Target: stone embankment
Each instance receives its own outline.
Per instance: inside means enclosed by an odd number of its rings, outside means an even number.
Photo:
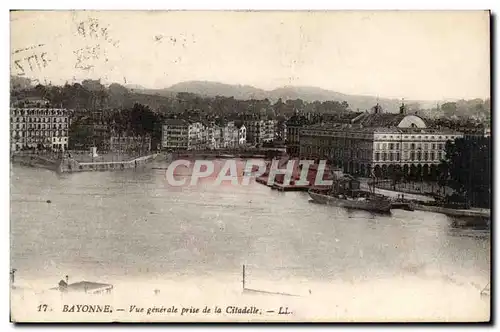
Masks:
[[[91,162],[78,162],[77,160],[70,158],[63,158],[59,166],[58,171],[62,173],[84,172],[87,171],[108,171],[130,169],[140,167],[155,159],[158,155],[157,153],[145,156],[126,161],[113,161]]]
[[[62,173],[68,173],[90,171],[108,171],[130,169],[140,167],[154,160],[159,155],[156,153],[154,154],[148,155],[125,161],[110,161],[88,162],[80,162],[72,158],[47,155],[27,154],[12,154],[11,159],[12,163],[33,167],[47,169]]]
[[[38,168],[43,168],[55,171],[57,171],[59,167],[60,161],[59,159],[48,156],[44,156],[35,154],[13,154],[11,157],[11,162],[14,164]]]

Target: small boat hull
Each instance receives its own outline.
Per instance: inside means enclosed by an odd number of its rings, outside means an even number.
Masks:
[[[391,209],[391,202],[388,200],[366,200],[364,201],[343,199],[328,195],[312,191],[308,192],[313,201],[318,203],[332,205],[346,208],[351,209],[355,209],[364,210],[382,213],[390,213]]]

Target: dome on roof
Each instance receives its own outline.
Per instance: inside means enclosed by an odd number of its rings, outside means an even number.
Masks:
[[[420,117],[416,115],[407,115],[399,122],[398,127],[401,128],[427,128],[427,126],[424,120]]]

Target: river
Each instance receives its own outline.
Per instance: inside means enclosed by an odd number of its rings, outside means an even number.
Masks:
[[[390,217],[311,203],[306,192],[278,192],[254,182],[247,186],[226,184],[218,187],[205,182],[197,186],[173,187],[166,183],[165,171],[151,166],[167,166],[159,162],[142,169],[113,172],[94,172],[60,175],[48,170],[11,166],[11,267],[17,269],[15,284],[22,288],[40,292],[54,286],[67,274],[72,282],[86,280],[112,283],[124,299],[136,299],[150,295],[155,288],[168,295],[170,302],[208,304],[234,302],[286,305],[295,310],[286,320],[327,321],[390,321],[394,320],[443,321],[488,321],[490,313],[489,299],[480,296],[481,289],[488,284],[490,275],[490,231],[485,229],[455,228],[452,218],[436,213],[395,210]],[[246,287],[290,293],[300,297],[266,296],[265,300],[258,296],[241,295],[242,264],[246,264]],[[269,316],[268,320],[283,317]]]

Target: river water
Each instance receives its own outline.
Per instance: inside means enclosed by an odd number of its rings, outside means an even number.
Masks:
[[[17,269],[15,284],[25,292],[13,305],[24,306],[37,302],[67,274],[71,282],[84,280],[110,283],[115,286],[113,303],[154,303],[165,305],[225,305],[229,303],[261,306],[265,309],[288,305],[294,313],[286,316],[270,313],[260,317],[210,316],[192,316],[196,320],[240,320],[359,321],[475,321],[488,320],[490,313],[489,298],[480,297],[480,290],[488,284],[490,275],[490,231],[484,229],[456,228],[452,219],[444,215],[419,211],[412,212],[395,210],[390,217],[311,203],[306,192],[278,192],[254,182],[247,186],[227,184],[212,186],[207,181],[196,186],[172,187],[166,182],[165,171],[154,167],[167,167],[166,163],[157,162],[143,169],[59,175],[47,170],[12,166],[11,171],[11,267]],[[246,287],[274,292],[283,292],[300,296],[288,297],[276,295],[242,295],[242,265],[246,264]],[[179,320],[173,316],[138,317],[127,315],[118,320]],[[55,320],[89,319],[58,315]],[[151,297],[154,289],[160,290],[160,297]],[[28,290],[36,295],[27,298]],[[29,319],[19,314],[18,319]]]

